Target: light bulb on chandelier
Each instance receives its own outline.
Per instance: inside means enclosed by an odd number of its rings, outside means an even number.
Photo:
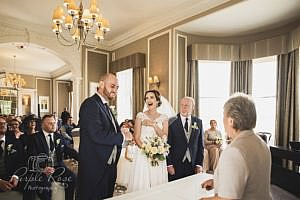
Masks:
[[[5,85],[8,87],[20,88],[24,86],[25,86],[26,82],[25,81],[21,76],[16,74],[15,70],[16,60],[16,55],[13,56],[14,60],[13,67],[14,67],[14,71],[13,75],[12,73],[7,73],[5,78],[4,81]]]
[[[67,14],[65,16],[63,7],[59,6],[54,10],[52,19],[53,23],[52,28],[53,31],[56,35],[57,39],[62,45],[67,46],[72,46],[77,44],[79,49],[81,45],[87,44],[87,38],[89,34],[93,34],[98,43],[99,43],[104,39],[104,35],[110,30],[108,20],[104,19],[102,15],[101,15],[97,6],[97,0],[90,0],[90,9],[84,9],[82,1],[81,0],[78,8],[73,0],[64,0],[64,5],[67,10]]]

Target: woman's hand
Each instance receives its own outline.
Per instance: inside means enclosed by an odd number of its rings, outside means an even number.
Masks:
[[[207,180],[201,184],[201,187],[207,189],[205,190],[210,190],[214,188],[214,184],[213,179],[208,179],[210,180]]]
[[[152,128],[155,124],[155,122],[149,119],[146,119],[142,121],[142,125],[147,126],[152,126]]]

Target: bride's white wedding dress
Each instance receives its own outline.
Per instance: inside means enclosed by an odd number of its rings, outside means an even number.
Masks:
[[[168,176],[167,171],[166,160],[162,161],[159,161],[159,166],[151,166],[150,162],[140,148],[138,150],[135,159],[133,168],[132,169],[132,175],[129,179],[128,187],[126,192],[130,192],[148,189],[154,186],[168,182]],[[141,141],[146,140],[146,137],[155,136],[156,133],[153,127],[145,126],[141,126]],[[160,128],[164,127],[163,126],[163,121],[168,119],[167,115],[160,115],[155,121]],[[141,112],[137,114],[137,118],[142,120],[150,118],[144,113]]]

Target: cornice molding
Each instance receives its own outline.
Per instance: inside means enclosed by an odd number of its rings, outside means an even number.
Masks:
[[[167,11],[164,16],[159,16],[154,19],[149,23],[143,24],[127,32],[112,40],[107,42],[111,47],[111,51],[115,50],[137,40],[155,33],[156,32],[161,30],[166,29],[172,26],[177,26],[185,21],[206,12],[208,14],[214,12],[214,8],[218,7],[219,9],[224,8],[233,4],[241,2],[238,0],[218,0],[213,2],[211,1],[203,1],[189,2],[189,5],[185,5],[184,9],[175,13],[171,15]],[[208,11],[213,10],[210,12]],[[206,14],[202,15],[205,16]]]
[[[178,6],[178,11],[170,14],[170,12],[166,12],[165,15],[156,17],[150,22],[139,26],[124,33],[112,40],[105,40],[99,45],[94,41],[92,39],[88,39],[89,46],[96,48],[105,50],[109,51],[113,51],[137,40],[155,33],[159,31],[170,27],[175,26],[192,18],[206,12],[210,10],[214,10],[214,8],[222,6],[226,7],[239,2],[242,0],[214,0],[216,1],[204,0],[201,1],[197,0],[187,2]],[[19,28],[21,32],[25,28],[26,28],[37,33],[54,38],[55,36],[51,30],[50,26],[35,24],[25,21],[21,21],[14,18],[9,17],[0,15],[1,19],[3,19],[0,24],[2,24],[12,28]]]
[[[70,67],[66,65],[64,66],[63,66],[54,71],[50,73],[51,77],[52,77],[56,78],[61,76],[71,71]]]
[[[22,74],[25,75],[29,75],[37,77],[43,77],[52,78],[52,77],[49,73],[37,72],[32,72],[32,70],[28,70],[25,68],[17,68],[14,70],[11,69],[11,67],[2,67],[1,69],[3,72],[3,70],[8,73],[16,73],[22,75]]]

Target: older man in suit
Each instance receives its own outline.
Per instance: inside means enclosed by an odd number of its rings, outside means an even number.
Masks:
[[[79,116],[80,130],[80,137],[79,156],[80,156],[78,172],[79,186],[79,200],[92,200],[112,197],[117,173],[117,163],[119,158],[122,145],[125,139],[131,136],[129,131],[122,133],[119,126],[108,105],[108,102],[116,97],[118,86],[118,82],[116,76],[112,74],[106,74],[100,77],[99,86],[96,94],[86,99],[81,105]]]
[[[194,116],[192,116],[192,112],[195,106],[194,99],[190,97],[183,97],[180,102],[180,112],[177,116],[170,119],[169,121],[168,138],[168,142],[170,145],[170,152],[167,158],[167,168],[169,175],[169,181],[175,180],[198,173],[202,172],[203,154],[203,133],[202,120]]]
[[[78,160],[78,153],[73,149],[67,146],[63,136],[59,133],[55,132],[56,130],[56,123],[54,115],[44,115],[42,119],[42,130],[32,135],[29,139],[28,151],[30,156],[29,160],[32,161],[31,170],[36,172],[35,176],[36,184],[33,188],[37,193],[39,197],[43,200],[51,200],[51,185],[53,181],[61,182],[64,184],[65,192],[65,200],[73,200],[76,181],[76,177],[74,173],[66,167],[63,161],[63,155],[66,154],[75,159]],[[26,189],[31,190],[31,187]]]

